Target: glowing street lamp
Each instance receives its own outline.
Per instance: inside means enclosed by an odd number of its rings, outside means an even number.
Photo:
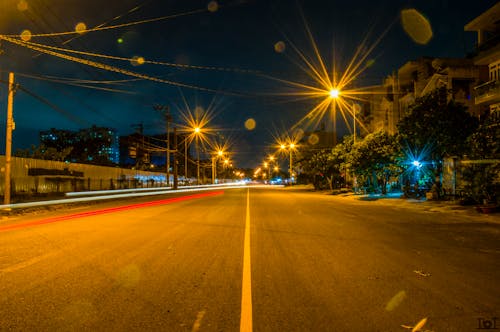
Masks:
[[[329,91],[329,97],[331,100],[330,107],[332,108],[333,126],[333,145],[336,146],[337,141],[336,120],[336,103],[337,103],[341,93],[339,89],[337,88],[331,88]]]
[[[201,129],[200,127],[194,127],[193,130],[193,134],[195,138],[195,142],[197,155],[197,185],[201,184],[200,183],[200,162],[199,143],[200,135],[202,134]]]
[[[218,149],[220,150],[217,150],[215,155],[212,158],[212,184],[215,184],[216,180],[217,168],[217,162],[218,158],[220,158],[224,155],[224,151],[222,149]]]
[[[338,98],[340,94],[340,90],[336,89],[337,88],[332,88],[329,92],[330,97],[334,99]]]
[[[280,147],[281,151],[285,152],[285,150],[289,149],[289,166],[290,180],[290,184],[293,184],[293,151],[296,147],[296,143],[295,145],[292,141],[287,147],[285,144],[280,144]]]

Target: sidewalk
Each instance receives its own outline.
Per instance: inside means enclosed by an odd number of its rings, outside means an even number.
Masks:
[[[438,213],[447,213],[460,214],[466,216],[476,217],[489,222],[500,223],[500,212],[490,213],[484,213],[478,212],[475,205],[461,205],[454,201],[442,201],[421,199],[403,198],[403,193],[390,193],[386,195],[376,194],[360,194],[348,193],[332,194],[330,190],[320,191],[315,191],[311,185],[298,185],[296,186],[287,188],[291,189],[302,190],[327,196],[331,196],[333,199],[346,200],[362,204],[390,206],[408,209],[414,209],[420,211]]]

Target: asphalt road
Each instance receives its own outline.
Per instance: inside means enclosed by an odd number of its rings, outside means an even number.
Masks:
[[[0,330],[5,331],[292,331],[410,331],[420,322],[422,331],[477,331],[481,328],[500,326],[500,224],[490,218],[462,213],[433,212],[395,202],[385,204],[366,202],[303,191],[280,189],[231,189],[208,196],[109,210],[110,206],[124,206],[126,202],[114,202],[64,211],[22,216],[0,221]],[[127,204],[139,204],[138,199]]]

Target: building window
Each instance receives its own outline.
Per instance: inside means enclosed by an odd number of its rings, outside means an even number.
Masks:
[[[495,80],[498,80],[500,76],[500,61],[497,61],[499,62],[489,64],[489,69],[490,79],[491,81]]]

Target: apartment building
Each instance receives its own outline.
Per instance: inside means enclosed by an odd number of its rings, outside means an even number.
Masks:
[[[488,73],[487,79],[474,87],[474,105],[486,107],[490,112],[496,116],[500,116],[500,26],[500,1],[488,10],[465,25],[464,30],[477,33],[477,40],[475,52],[473,59],[475,65],[487,67]]]

